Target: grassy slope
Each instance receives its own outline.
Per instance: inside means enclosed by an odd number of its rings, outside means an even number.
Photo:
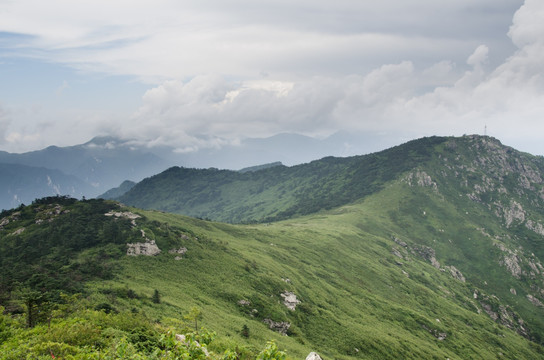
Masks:
[[[107,302],[119,309],[134,309],[166,324],[176,322],[195,305],[204,311],[202,324],[219,332],[215,346],[219,348],[233,342],[247,342],[258,349],[266,339],[277,338],[281,348],[287,348],[291,357],[301,358],[314,349],[326,357],[343,358],[542,358],[543,348],[489,319],[480,302],[488,302],[497,313],[503,305],[513,317],[517,312],[526,322],[534,339],[542,342],[544,310],[531,304],[525,295],[537,295],[543,276],[524,275],[516,280],[501,263],[504,255],[495,244],[501,244],[515,251],[528,275],[527,258],[542,258],[541,236],[516,222],[507,227],[502,217],[495,214],[497,200],[506,206],[513,199],[526,208],[526,216],[542,223],[541,201],[532,196],[540,190],[523,190],[516,171],[503,177],[481,171],[466,159],[479,162],[486,157],[475,158],[473,152],[485,155],[486,148],[468,150],[468,156],[458,156],[467,146],[453,152],[444,141],[432,145],[435,156],[425,163],[419,162],[419,157],[426,157],[424,147],[398,148],[387,156],[377,154],[360,167],[353,165],[342,179],[332,158],[307,165],[326,169],[335,176],[318,185],[318,177],[306,179],[307,189],[297,192],[301,204],[312,208],[312,198],[320,198],[320,193],[345,196],[342,185],[349,177],[354,196],[369,195],[357,202],[298,218],[270,224],[238,226],[199,220],[166,213],[135,210],[147,218],[137,220],[138,229],[122,228],[124,236],[131,239],[138,238],[140,228],[164,250],[158,257],[121,257],[118,277],[112,280],[92,282],[89,298],[95,303]],[[409,158],[421,165],[437,185],[437,191],[431,186],[408,185],[408,173],[415,174],[411,164],[395,164],[404,160],[404,150],[413,152]],[[508,185],[509,194],[500,192],[498,187],[477,195],[489,201],[468,201],[467,193],[472,192],[485,176]],[[265,318],[292,323],[289,336],[283,337],[269,330],[261,321]],[[302,302],[293,313],[281,304],[281,292],[285,290],[293,291]],[[436,269],[415,250],[424,245],[434,248],[442,269]],[[167,250],[175,245],[189,248],[184,260],[177,261]],[[467,277],[466,283],[454,279],[444,267],[453,265]],[[153,304],[149,299],[156,288],[162,295],[162,305]],[[83,264],[96,256],[91,248],[79,256]],[[246,341],[239,335],[243,324],[249,325],[251,337]],[[128,288],[134,290],[141,298],[132,300],[126,296]],[[408,250],[393,241],[393,236],[407,243]],[[456,141],[481,146],[467,137]],[[241,299],[252,301],[250,307],[236,304]],[[401,252],[404,260],[392,255],[393,247]],[[435,338],[440,332],[448,334],[443,342]],[[447,156],[450,168],[439,167]],[[386,160],[390,161],[386,170],[378,165]],[[237,191],[245,192],[243,183],[237,183]],[[30,221],[24,236],[33,229]],[[10,223],[10,232],[19,225]],[[516,288],[517,296],[509,291]]]
[[[434,150],[433,145],[444,143],[448,138],[432,137],[417,140],[374,154],[344,158],[329,157],[293,167],[278,166],[254,172],[241,173],[227,170],[172,168],[143,181],[118,199],[123,203],[145,209],[154,209],[220,221],[235,223],[273,221],[286,219],[344,205],[380,190],[384,183],[391,180],[420,163],[431,158]]]
[[[205,325],[218,331],[220,335],[240,341],[245,341],[238,335],[242,326],[247,323],[251,331],[250,344],[260,344],[268,338],[276,338],[294,359],[304,356],[311,350],[316,350],[327,357],[344,358],[355,356],[362,358],[493,358],[502,355],[506,358],[538,358],[543,349],[490,320],[473,297],[473,292],[485,278],[488,282],[487,292],[504,292],[499,281],[508,274],[496,264],[483,261],[479,265],[471,262],[471,256],[488,251],[490,247],[478,233],[479,224],[473,223],[470,216],[462,217],[455,207],[441,202],[439,196],[430,195],[424,189],[412,188],[401,182],[395,182],[360,203],[297,219],[265,225],[237,226],[196,220],[158,212],[145,213],[150,220],[192,230],[200,240],[192,238],[181,242],[189,249],[184,260],[175,261],[172,254],[162,254],[154,258],[123,258],[123,271],[118,280],[108,285],[101,283],[95,286],[127,287],[150,297],[155,288],[162,292],[164,303],[160,306],[148,304],[144,306],[145,312],[157,318],[180,317],[179,311],[195,305],[203,309]],[[397,245],[390,239],[395,235],[409,243],[427,243],[437,250],[437,258],[444,265],[455,265],[466,274],[472,274],[466,284],[454,279],[446,272],[439,271],[418,256],[408,255],[406,260],[400,260],[391,254],[391,249]],[[260,321],[264,318],[292,322],[290,337],[282,337],[271,331]],[[293,313],[281,304],[280,293],[285,290],[293,291],[302,302]],[[248,309],[236,304],[241,299],[249,299],[259,315],[251,317]],[[532,311],[537,322],[542,320],[542,310],[527,305],[521,294],[518,301]],[[474,244],[463,253],[457,245],[468,238],[475,239]],[[430,333],[447,333],[447,338],[441,342]],[[289,278],[291,283],[284,282],[281,278]],[[156,241],[161,246],[160,235]]]

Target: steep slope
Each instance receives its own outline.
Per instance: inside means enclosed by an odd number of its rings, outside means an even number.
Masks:
[[[459,138],[432,138],[410,143],[373,156],[342,159],[329,158],[293,169],[299,172],[298,177],[289,172],[294,168],[280,168],[293,186],[300,186],[291,199],[316,199],[319,212],[278,222],[248,225],[233,225],[195,219],[173,214],[119,207],[110,201],[92,200],[65,205],[56,216],[56,198],[5,213],[0,216],[0,263],[11,269],[21,260],[35,265],[50,262],[61,252],[66,260],[53,274],[70,274],[73,268],[86,280],[85,299],[95,306],[111,306],[111,310],[145,312],[150,318],[175,327],[194,305],[202,310],[201,324],[218,332],[215,349],[253,347],[273,338],[293,358],[303,358],[312,350],[328,358],[396,359],[447,358],[473,358],[544,359],[544,301],[542,159],[513,150],[488,137],[468,136]],[[245,188],[249,183],[244,174],[227,172],[222,186],[220,170],[170,169],[173,182],[177,170],[187,173],[193,192],[198,190],[197,174],[205,173],[222,192],[238,180],[238,191],[249,199]],[[15,277],[4,271],[1,305],[17,309],[16,279],[32,289],[32,277]],[[42,245],[43,253],[27,241],[43,239],[71,244],[84,244],[82,252],[74,245],[66,253],[60,247]],[[35,278],[40,292],[65,283],[58,280],[44,287],[48,276]],[[105,274],[101,278],[89,277],[86,268],[96,263],[92,274]],[[276,168],[253,172],[255,181]],[[156,289],[161,295],[161,304],[150,301]],[[249,331],[249,339],[240,334],[245,325]],[[279,208],[275,196],[267,206]]]
[[[302,358],[313,350],[328,358],[396,359],[447,358],[542,358],[543,309],[535,301],[543,297],[533,286],[543,282],[541,269],[531,279],[529,260],[539,270],[541,265],[538,255],[523,255],[531,249],[516,247],[522,272],[519,279],[512,275],[499,246],[515,246],[519,241],[498,215],[483,219],[479,203],[461,209],[445,201],[436,180],[415,171],[385,184],[382,189],[358,202],[318,214],[270,224],[252,225],[231,225],[200,220],[172,214],[117,207],[114,203],[99,200],[65,203],[50,198],[30,206],[2,213],[0,264],[10,267],[14,259],[25,259],[45,270],[63,247],[54,243],[70,244],[58,274],[36,278],[6,276],[1,305],[10,305],[16,310],[18,292],[10,292],[17,278],[27,287],[46,292],[62,286],[62,275],[70,277],[74,268],[89,281],[85,288],[86,300],[98,308],[107,306],[110,311],[144,312],[151,319],[176,327],[195,305],[203,314],[200,324],[218,332],[215,349],[252,347],[273,338],[293,358]],[[42,243],[41,250],[26,242],[34,238],[50,238],[52,243]],[[161,295],[160,305],[150,301],[156,289]],[[240,335],[244,324],[249,330],[250,338]],[[97,239],[90,243],[86,237],[97,233]],[[487,236],[501,231],[501,239]],[[541,236],[533,232],[529,234],[534,241]],[[104,274],[99,281],[95,274]],[[57,281],[47,282],[49,276]]]

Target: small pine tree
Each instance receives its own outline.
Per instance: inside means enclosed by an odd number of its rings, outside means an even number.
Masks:
[[[161,300],[160,299],[160,295],[158,290],[156,289],[155,288],[154,293],[152,299],[153,303],[159,304]]]
[[[241,331],[241,335],[246,338],[249,338],[250,335],[248,326],[245,324],[244,324]]]

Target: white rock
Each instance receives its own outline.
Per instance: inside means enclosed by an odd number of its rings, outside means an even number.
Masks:
[[[310,352],[306,358],[306,360],[322,360],[322,359],[319,354],[318,354],[315,352]]]

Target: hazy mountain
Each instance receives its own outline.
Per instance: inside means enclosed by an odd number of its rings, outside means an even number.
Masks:
[[[248,225],[236,225],[200,220],[170,213],[133,209],[101,200],[74,201],[55,197],[0,214],[0,305],[24,313],[17,306],[32,293],[55,300],[55,291],[85,292],[80,302],[68,306],[63,299],[53,320],[44,315],[52,304],[35,301],[35,329],[27,330],[21,325],[28,316],[20,315],[13,331],[3,332],[0,352],[13,354],[13,360],[25,355],[49,356],[50,347],[64,351],[63,355],[80,355],[90,351],[105,353],[120,343],[145,357],[166,347],[164,340],[169,328],[181,334],[196,323],[218,333],[210,347],[219,354],[226,350],[241,358],[254,358],[265,340],[272,339],[293,358],[303,358],[312,350],[327,358],[352,359],[463,359],[470,358],[541,359],[544,353],[544,246],[544,159],[516,151],[489,137],[427,137],[370,155],[347,158],[327,158],[294,167],[278,166],[252,172],[172,168],[139,183],[125,195],[141,194],[176,209],[242,221],[277,218],[286,220]],[[156,292],[161,295],[161,302],[152,301]],[[104,348],[92,350],[98,342]]]
[[[36,166],[59,170],[69,175],[75,176],[92,186],[94,190],[87,192],[85,196],[95,196],[119,184],[125,180],[130,179],[138,181],[154,172],[162,171],[167,167],[163,160],[142,148],[135,148],[128,143],[112,137],[98,137],[84,144],[67,147],[61,147],[51,146],[42,150],[18,154],[0,153],[0,162],[30,166]]]
[[[75,176],[67,175],[58,170],[54,170],[41,167],[35,167],[16,164],[6,164],[0,163],[0,204],[0,209],[9,209],[24,204],[30,204],[34,199],[46,196],[58,195],[62,194],[71,196],[76,198],[80,198],[93,191],[91,186]]]
[[[124,140],[113,137],[97,137],[84,144],[66,147],[51,146],[45,149],[19,154],[0,152],[0,163],[15,164],[61,171],[65,174],[77,177],[85,184],[80,188],[71,189],[63,194],[94,197],[120,185],[124,180],[139,181],[173,166],[230,169],[236,170],[270,163],[281,162],[292,165],[313,160],[328,155],[344,155],[345,151],[360,150],[364,152],[375,150],[381,137],[369,134],[362,136],[340,134],[321,140],[294,134],[280,134],[269,138],[257,139],[245,139],[237,145],[226,145],[216,149],[202,149],[194,152],[180,153],[172,146],[163,146],[149,147],[130,140]],[[22,190],[29,194],[34,194],[38,197],[51,195],[39,188],[32,188],[32,178],[24,182],[30,188]],[[12,206],[14,201],[0,202],[0,208]],[[19,194],[4,193],[1,197],[10,199]]]
[[[152,149],[160,158],[168,159],[170,164],[178,166],[202,168],[214,167],[214,168],[235,170],[269,163],[278,162],[288,165],[295,165],[312,161],[327,156],[343,156],[359,154],[368,154],[397,144],[385,142],[386,137],[382,135],[373,133],[337,133],[324,139],[317,139],[302,135],[285,133],[265,138],[251,138],[242,140],[236,145],[225,145],[220,148],[201,149],[195,152],[181,153],[173,152],[171,148],[167,147]]]
[[[132,181],[126,180],[118,187],[109,190],[103,194],[99,195],[98,198],[107,199],[112,199],[117,198],[123,195],[128,191],[133,188],[136,184],[136,183]]]

